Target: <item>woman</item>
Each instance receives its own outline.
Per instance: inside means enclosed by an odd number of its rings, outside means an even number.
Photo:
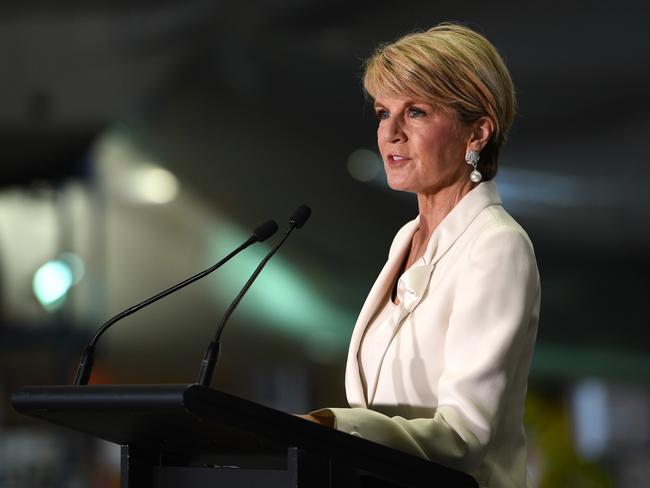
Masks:
[[[526,445],[523,423],[524,400],[538,321],[540,297],[539,278],[532,245],[523,229],[504,210],[494,182],[499,151],[505,140],[515,112],[514,90],[507,69],[494,47],[482,36],[461,25],[443,24],[424,32],[410,34],[393,43],[379,48],[366,64],[364,87],[373,100],[378,120],[378,143],[391,189],[416,193],[420,215],[397,232],[386,263],[363,306],[351,338],[346,373],[346,392],[351,407],[319,410],[304,418],[473,474],[481,487],[526,487]]]

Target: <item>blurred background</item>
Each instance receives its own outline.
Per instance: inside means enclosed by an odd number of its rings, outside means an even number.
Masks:
[[[190,0],[183,2],[64,1],[58,2],[2,2],[0,13],[0,487],[117,487],[120,448],[16,415],[9,403],[11,392],[21,385],[70,383],[83,347],[101,323],[117,312],[216,262],[245,239],[258,223],[273,217],[283,226],[298,203],[307,203],[314,209],[311,221],[291,238],[258,279],[227,327],[213,387],[289,412],[306,412],[322,406],[346,406],[343,379],[347,344],[358,310],[385,260],[394,232],[418,212],[413,196],[391,192],[385,185],[375,139],[376,121],[359,85],[362,62],[377,44],[443,21],[461,21],[482,32],[497,46],[510,68],[518,93],[518,116],[501,159],[497,181],[505,206],[528,231],[534,243],[542,279],[542,312],[527,406],[531,474],[542,487],[650,486],[650,346],[648,330],[650,211],[647,154],[650,131],[649,8],[629,1],[544,4],[473,2],[362,2],[277,0],[257,3]],[[93,383],[189,383],[195,379],[203,352],[222,314],[271,244],[264,243],[246,251],[214,275],[132,316],[110,330],[100,341]]]

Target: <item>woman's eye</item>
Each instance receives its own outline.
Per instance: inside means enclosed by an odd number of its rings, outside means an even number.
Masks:
[[[376,117],[380,120],[386,119],[389,117],[389,113],[387,110],[383,109],[377,109],[375,112]]]
[[[416,107],[409,107],[407,112],[410,117],[420,117],[426,115],[426,113],[422,110]]]

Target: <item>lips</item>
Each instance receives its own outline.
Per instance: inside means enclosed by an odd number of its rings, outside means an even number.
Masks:
[[[387,162],[392,165],[397,165],[402,164],[410,160],[411,159],[403,155],[397,154],[388,154],[387,157]]]
[[[411,159],[405,156],[397,154],[389,154],[388,157],[389,160],[394,161],[398,161],[406,160]]]

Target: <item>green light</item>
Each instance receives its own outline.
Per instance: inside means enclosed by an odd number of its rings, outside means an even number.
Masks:
[[[285,246],[267,265],[237,310],[237,315],[273,326],[298,338],[305,344],[306,349],[314,359],[325,361],[347,349],[347,343],[355,318],[354,314],[326,301],[299,269],[281,254]],[[226,304],[233,298],[268,251],[272,244],[263,243],[252,246],[219,271],[212,281],[215,291],[220,299]],[[233,224],[222,222],[214,236],[211,247],[214,252],[213,259],[218,259],[245,240],[249,236]]]
[[[72,273],[73,279],[72,285],[75,285],[79,283],[85,274],[85,264],[82,258],[78,255],[74,253],[70,252],[63,252],[60,257],[60,261],[67,265]]]
[[[63,302],[68,291],[73,283],[73,273],[67,263],[59,260],[53,260],[46,263],[38,269],[34,275],[33,282],[33,290],[35,295],[38,300],[46,309],[51,310],[58,308]]]

